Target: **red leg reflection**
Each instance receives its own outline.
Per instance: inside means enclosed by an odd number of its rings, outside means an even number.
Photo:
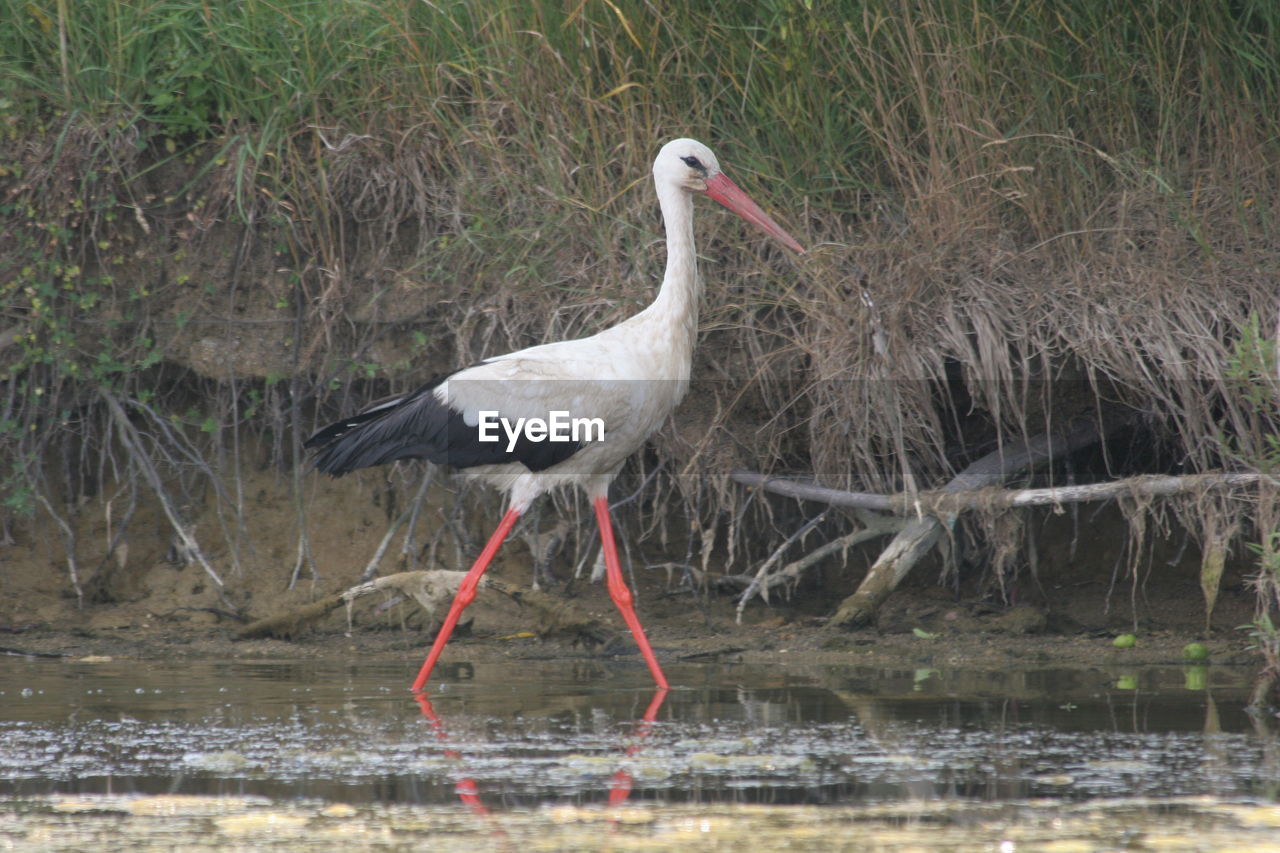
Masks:
[[[607,584],[610,595],[632,633],[635,640],[657,686],[661,690],[667,689],[669,685],[658,663],[634,609],[632,594],[622,575],[606,497],[601,497],[593,501],[605,559]]]
[[[661,688],[656,690],[633,735],[632,742],[625,750],[626,757],[635,756],[641,749],[670,690]],[[436,738],[442,744],[445,755],[459,761],[463,760],[460,752],[449,745],[446,731],[426,694],[419,691],[415,697],[423,716],[429,723]],[[475,780],[465,776],[456,783],[456,790],[461,801],[476,815],[492,821],[493,817],[480,798]],[[633,776],[624,767],[612,776],[609,797],[610,808],[620,806],[629,798],[633,785]],[[494,827],[495,834],[506,839],[506,833],[499,827]]]
[[[438,717],[425,693],[418,692],[415,698],[424,717],[430,724],[437,739],[443,744],[445,755],[452,759],[461,760],[462,756],[459,752],[448,745],[448,738],[442,722]],[[477,786],[472,778],[466,777],[459,780],[456,785],[456,790],[460,799],[475,815],[490,818],[490,812],[480,799]]]
[[[413,692],[422,691],[438,659],[449,639],[463,610],[474,600],[479,581],[520,515],[516,509],[510,509],[506,513],[478,558],[461,582],[448,614],[418,675],[411,687]]]
[[[655,693],[634,734],[632,743],[624,753],[629,757],[635,755],[642,748],[644,739],[648,737],[659,711],[669,692],[668,688],[660,687]],[[632,790],[633,778],[628,769],[624,768],[615,773],[610,788],[609,803],[610,807],[619,806],[627,800]]]

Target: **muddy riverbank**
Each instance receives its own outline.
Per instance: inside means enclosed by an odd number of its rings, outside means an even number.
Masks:
[[[719,601],[705,607],[687,597],[668,599],[641,610],[659,658],[664,662],[726,662],[769,665],[783,669],[852,664],[885,667],[997,667],[1004,664],[1067,667],[1185,665],[1184,647],[1192,641],[1203,642],[1209,652],[1208,664],[1252,665],[1260,662],[1244,632],[1220,631],[1205,639],[1193,623],[1139,631],[1133,648],[1116,649],[1112,641],[1125,627],[1079,627],[1068,632],[1025,633],[1026,626],[1043,626],[1044,614],[1030,607],[973,615],[974,606],[940,600],[940,590],[923,589],[903,596],[883,614],[884,627],[848,632],[826,628],[823,618],[753,611],[741,624],[735,623],[732,602]],[[118,623],[74,626],[62,622],[6,624],[0,645],[12,653],[147,660],[339,659],[370,656],[389,659],[421,660],[432,634],[409,628],[345,628],[341,612],[324,625],[292,639],[234,640],[232,623],[191,625],[179,615],[142,613],[130,622],[117,610]],[[558,661],[644,668],[619,621],[617,634],[595,649],[563,639],[538,637],[517,608],[502,600],[488,607],[477,601],[475,622],[449,645],[442,662]],[[604,591],[591,589],[582,605],[608,625],[616,617]]]

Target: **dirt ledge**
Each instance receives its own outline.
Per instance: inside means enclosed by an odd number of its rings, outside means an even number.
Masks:
[[[783,667],[833,666],[986,668],[999,667],[1086,668],[1204,663],[1223,665],[1262,666],[1244,631],[1218,628],[1207,638],[1189,624],[1139,630],[1134,648],[1115,649],[1113,639],[1127,627],[1077,626],[1068,630],[1049,630],[1045,613],[1033,607],[1002,609],[956,603],[939,608],[936,587],[897,596],[876,627],[849,632],[830,629],[821,617],[760,609],[749,612],[741,625],[734,622],[732,602],[717,599],[705,606],[687,596],[641,603],[641,615],[660,659],[667,665],[704,662],[737,663]],[[234,623],[199,612],[185,621],[175,615],[124,620],[106,628],[47,623],[0,626],[0,647],[9,652],[77,658],[101,656],[142,660],[203,659],[246,660],[359,658],[420,661],[433,635],[428,631],[402,627],[355,627],[348,633],[343,614],[292,640],[268,639],[233,641]],[[592,590],[579,602],[608,623],[618,622],[619,632],[601,647],[591,649],[564,639],[534,637],[535,626],[522,623],[519,609],[480,600],[473,607],[474,621],[454,639],[443,660],[490,662],[530,660],[600,661],[639,665],[639,657],[602,591]],[[1182,654],[1185,644],[1202,641],[1211,653],[1207,661],[1187,661]]]

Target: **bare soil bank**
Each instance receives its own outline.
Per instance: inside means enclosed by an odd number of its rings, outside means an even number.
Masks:
[[[934,567],[925,567],[886,604],[874,626],[850,632],[825,625],[836,604],[853,589],[865,568],[865,555],[851,554],[847,569],[836,564],[802,584],[792,597],[749,604],[738,624],[735,597],[726,593],[701,594],[677,588],[678,574],[636,566],[639,613],[663,662],[720,660],[790,666],[837,664],[979,667],[1010,665],[1085,666],[1183,663],[1183,645],[1203,639],[1215,663],[1257,664],[1241,625],[1253,618],[1253,594],[1239,572],[1226,576],[1207,637],[1194,553],[1172,562],[1159,546],[1136,582],[1108,549],[1121,548],[1124,524],[1116,517],[1112,536],[1095,536],[1070,554],[1063,537],[1049,540],[1035,580],[1025,574],[1005,604],[971,589],[939,586]],[[387,595],[332,614],[291,639],[232,640],[237,627],[211,578],[196,564],[173,564],[163,518],[136,519],[124,571],[102,559],[107,521],[102,502],[86,504],[80,517],[79,558],[82,585],[91,586],[93,570],[115,572],[114,600],[78,605],[68,578],[63,543],[51,526],[18,530],[18,542],[0,552],[0,647],[24,652],[73,656],[104,655],[139,658],[311,658],[341,656],[421,658],[433,628],[417,605]],[[354,585],[386,528],[386,509],[351,482],[315,479],[308,517],[319,580],[306,576],[289,591],[297,524],[284,481],[261,473],[245,480],[254,501],[252,542],[236,572],[222,553],[211,555],[232,602],[254,619],[283,612]],[[562,636],[537,636],[544,628],[536,612],[486,590],[468,612],[473,621],[451,645],[444,660],[585,659],[643,666],[603,587],[580,579],[553,590],[618,634],[595,648]],[[492,573],[516,585],[531,581],[529,550],[513,539],[500,555]],[[1136,629],[1139,641],[1132,649],[1114,649],[1113,637]],[[563,563],[555,569],[562,582],[573,570]],[[380,574],[399,570],[386,559]]]

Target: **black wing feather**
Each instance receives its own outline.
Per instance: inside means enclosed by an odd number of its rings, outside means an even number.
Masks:
[[[410,394],[377,402],[353,416],[335,422],[319,430],[304,443],[304,447],[316,451],[314,466],[322,472],[336,476],[402,459],[422,459],[460,469],[474,466],[520,462],[534,472],[547,469],[571,457],[583,446],[578,442],[531,441],[522,433],[509,452],[505,435],[497,442],[479,442],[478,427],[468,425],[461,413],[439,401],[432,392],[445,378],[432,381]]]

